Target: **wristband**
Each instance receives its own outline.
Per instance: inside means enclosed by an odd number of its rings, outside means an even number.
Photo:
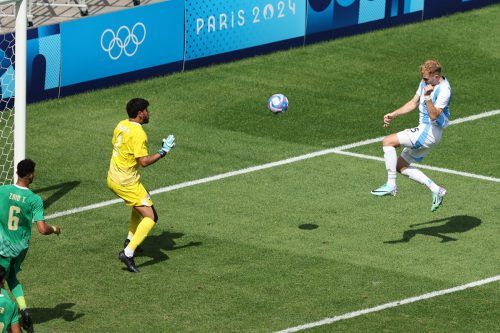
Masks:
[[[426,95],[425,98],[426,101],[430,101],[431,99],[430,95]]]
[[[162,149],[161,148],[158,152],[158,153],[161,157],[162,158],[168,153]]]

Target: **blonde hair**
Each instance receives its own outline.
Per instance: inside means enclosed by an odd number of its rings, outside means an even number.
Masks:
[[[433,59],[430,59],[426,61],[421,65],[420,66],[420,72],[422,75],[425,71],[426,72],[431,75],[441,74],[441,65],[438,61]]]

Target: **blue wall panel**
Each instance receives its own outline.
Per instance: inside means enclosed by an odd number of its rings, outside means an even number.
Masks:
[[[358,24],[358,19],[360,7],[360,0],[334,0],[333,19],[333,27],[334,29],[352,26]]]
[[[312,42],[365,32],[370,30],[384,28],[400,24],[414,22],[422,20],[422,13],[424,5],[424,0],[308,0],[308,9],[306,41]]]
[[[14,51],[15,39],[13,34],[11,33],[0,36],[0,89],[1,94],[0,105],[0,110],[4,110],[6,108],[13,108],[13,99],[10,98],[14,96],[14,91],[15,87],[14,82]]]
[[[64,93],[73,93],[81,89],[95,88],[119,83],[138,78],[164,74],[174,70],[181,70],[184,54],[184,0],[173,0],[155,4],[137,7],[127,10],[61,23],[62,49],[62,72],[61,85]]]
[[[43,26],[36,29],[29,30],[27,44],[27,98],[28,102],[38,101],[50,98],[55,98],[59,97],[59,93],[61,72],[61,43],[60,28],[59,24],[48,26]]]
[[[358,23],[363,23],[381,20],[385,18],[386,8],[386,0],[361,0],[360,3]]]
[[[260,46],[304,37],[305,32],[306,4],[305,0],[252,0],[230,1],[206,0],[186,0],[186,61],[210,57]]]
[[[330,0],[307,0],[308,5],[307,18],[307,34],[313,34],[321,32],[330,31],[333,27],[333,15],[334,1]]]
[[[425,4],[424,19],[428,19],[450,14],[460,11],[464,11],[485,6],[491,4],[500,2],[499,0],[425,0]]]

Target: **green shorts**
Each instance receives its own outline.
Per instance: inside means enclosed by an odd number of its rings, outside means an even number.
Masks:
[[[16,276],[21,270],[21,265],[25,258],[27,253],[28,249],[24,249],[18,256],[13,258],[0,256],[0,265],[5,268],[7,272],[6,277],[12,269]]]

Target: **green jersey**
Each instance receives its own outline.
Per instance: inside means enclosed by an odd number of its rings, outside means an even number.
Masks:
[[[13,258],[16,257],[24,250],[28,248],[31,234],[32,223],[44,220],[43,202],[41,198],[30,190],[16,185],[5,185],[0,187],[0,256]]]
[[[9,297],[3,294],[0,294],[0,332],[3,333],[7,332],[7,328],[11,327],[14,324],[18,323],[19,319],[18,311],[17,306]]]

